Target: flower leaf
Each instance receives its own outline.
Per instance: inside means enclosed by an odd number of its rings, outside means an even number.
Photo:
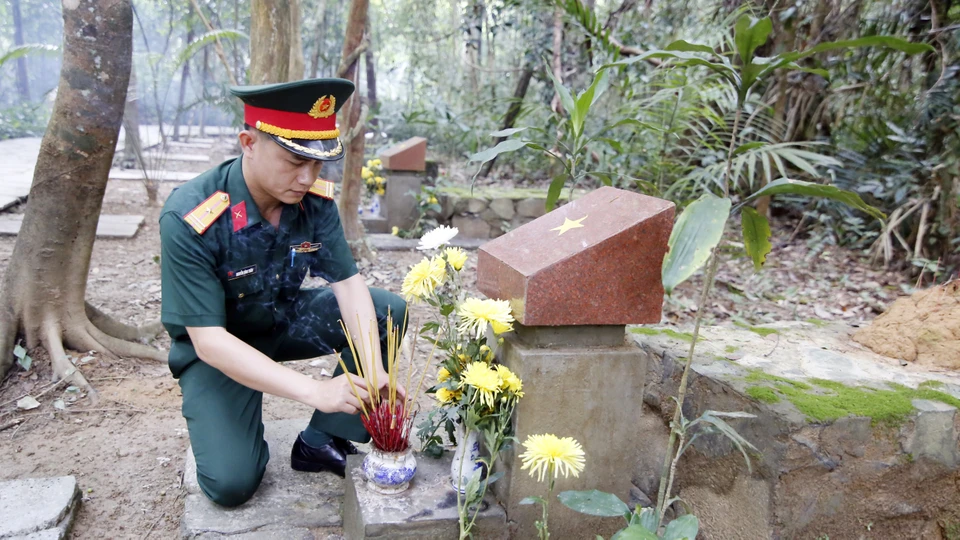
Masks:
[[[664,531],[663,540],[695,540],[699,529],[699,523],[697,518],[691,514],[686,514],[670,522]]]
[[[639,525],[632,525],[620,531],[611,538],[611,540],[660,540],[659,538],[655,533],[651,532]]]
[[[518,139],[509,139],[501,142],[495,146],[486,150],[471,155],[468,160],[470,162],[486,162],[491,160],[503,153],[515,151],[526,146],[526,142]]]
[[[742,211],[742,234],[746,251],[753,261],[755,270],[760,270],[764,263],[767,255],[771,250],[772,246],[769,240],[771,233],[770,227],[766,217],[756,211],[753,207],[745,206]]]
[[[616,517],[630,511],[629,507],[614,494],[593,490],[587,491],[564,491],[559,494],[558,498],[562,504],[575,511],[590,515],[604,517]]]
[[[793,194],[832,199],[864,212],[879,220],[885,219],[886,215],[878,209],[864,202],[857,193],[833,186],[783,178],[768,184],[745,199],[742,203],[747,203],[759,197],[780,194]]]
[[[541,497],[537,496],[528,496],[521,500],[518,504],[521,505],[543,504],[545,500]]]
[[[675,287],[686,280],[706,262],[711,252],[721,239],[725,222],[729,214],[731,202],[728,198],[718,198],[709,193],[702,196],[686,208],[677,220],[668,243],[670,249],[664,260],[662,270],[662,280],[666,292],[670,294]]]

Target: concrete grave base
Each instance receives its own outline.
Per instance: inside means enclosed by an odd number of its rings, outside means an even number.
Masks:
[[[192,448],[188,449],[184,475],[184,484],[187,491],[181,525],[182,538],[205,539],[225,538],[255,540],[314,538],[311,529],[341,525],[340,506],[343,493],[343,480],[331,473],[308,473],[291,470],[289,457],[292,446],[298,434],[308,423],[309,419],[296,419],[265,422],[265,437],[270,449],[271,457],[259,489],[251,500],[236,508],[225,508],[212,503],[200,490],[196,477],[196,466]]]
[[[23,479],[0,482],[0,539],[58,540],[67,538],[82,497],[75,478],[70,476],[52,478]]]
[[[629,500],[631,467],[639,458],[638,444],[645,435],[634,428],[640,415],[646,368],[646,357],[639,347],[625,341],[625,326],[531,327],[515,324],[515,332],[506,335],[497,357],[523,380],[525,396],[517,405],[514,421],[515,435],[521,443],[533,434],[552,434],[558,437],[573,437],[581,444],[585,453],[585,468],[578,478],[558,478],[553,496],[563,491],[596,489],[616,494],[623,500]],[[516,454],[518,444],[498,461],[505,476],[491,487],[505,506],[515,538],[537,538],[534,522],[540,518],[541,507],[535,505],[519,505],[520,501],[529,496],[546,496],[547,487],[520,467]],[[594,517],[576,513],[554,500],[550,504],[549,526],[558,538],[595,538],[598,533],[608,538],[624,525],[622,520]]]
[[[361,467],[363,455],[348,456],[347,476],[343,512],[343,522],[344,534],[348,540],[375,539],[397,539],[444,540],[458,537],[458,516],[456,492],[449,484],[452,455],[448,452],[439,460],[417,455],[418,469],[409,489],[401,494],[390,496],[378,494],[368,489]],[[504,510],[488,494],[472,531],[475,539],[488,540],[509,538]]]

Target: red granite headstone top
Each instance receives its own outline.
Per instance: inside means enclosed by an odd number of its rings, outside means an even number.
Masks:
[[[401,171],[425,171],[426,159],[426,150],[427,140],[422,137],[413,137],[407,140],[389,147],[380,153],[383,168],[388,170]]]
[[[489,297],[509,301],[518,322],[527,326],[595,325],[660,323],[664,290],[661,278],[661,269],[673,223],[675,205],[668,201],[610,187],[603,187],[481,246],[478,258],[478,289]]]

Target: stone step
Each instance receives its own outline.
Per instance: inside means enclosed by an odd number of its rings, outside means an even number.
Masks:
[[[195,172],[183,172],[163,170],[148,170],[146,172],[150,179],[158,179],[162,181],[183,182],[193,179],[201,173]],[[142,170],[138,169],[111,169],[109,175],[109,180],[136,180],[140,181],[144,180],[144,175]]]
[[[97,237],[104,238],[132,238],[144,221],[144,215],[100,215],[97,230]],[[21,228],[24,214],[9,214],[0,216],[0,235],[17,235]]]
[[[252,499],[236,508],[221,507],[210,501],[200,490],[196,477],[196,464],[191,447],[187,452],[184,476],[184,485],[187,492],[181,526],[182,537],[188,539],[203,539],[224,538],[254,540],[314,538],[308,529],[341,525],[340,506],[344,491],[344,480],[330,473],[308,473],[295,471],[290,468],[289,452],[299,432],[309,424],[309,418],[265,422],[265,435],[271,454],[261,485]]]
[[[65,477],[22,479],[0,482],[0,538],[18,538],[34,540],[60,540],[66,537],[71,527],[81,500],[81,493],[74,476]]]

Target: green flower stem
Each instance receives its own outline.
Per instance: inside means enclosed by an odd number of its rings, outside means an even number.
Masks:
[[[549,513],[548,509],[550,498],[551,500],[555,484],[554,465],[550,464],[548,471],[549,480],[547,497],[544,500],[542,506],[542,523],[539,531],[540,533],[540,540],[549,540],[550,534],[548,528],[548,519]]]

